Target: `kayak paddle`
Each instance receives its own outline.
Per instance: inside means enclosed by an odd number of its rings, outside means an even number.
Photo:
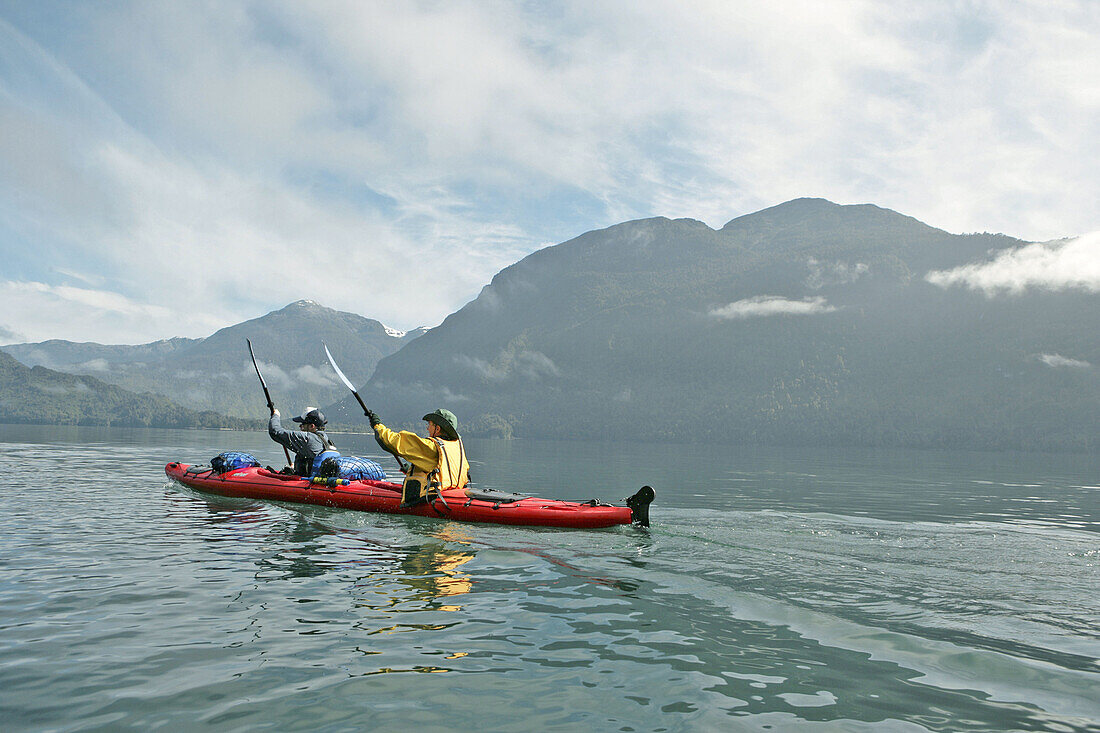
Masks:
[[[353,384],[345,375],[338,366],[333,357],[326,344],[322,343],[327,357],[333,369],[337,375],[354,395],[364,412],[365,416],[369,416],[369,410]],[[405,463],[397,453],[383,443],[375,432],[375,439],[379,446],[386,452],[391,454],[397,461],[403,474],[406,470]]]
[[[259,369],[250,339],[246,339],[254,367],[259,378],[267,403],[272,415],[276,412],[269,390],[263,377]],[[284,444],[283,448],[286,458],[288,466],[293,466],[294,464],[290,457],[289,451]]]

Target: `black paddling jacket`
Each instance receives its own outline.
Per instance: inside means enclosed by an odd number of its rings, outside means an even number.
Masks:
[[[282,428],[280,418],[277,414],[270,417],[268,432],[271,439],[293,451],[295,456],[293,469],[296,475],[310,476],[315,473],[321,461],[330,456],[338,456],[335,446],[323,430],[313,433],[298,430],[288,431]]]

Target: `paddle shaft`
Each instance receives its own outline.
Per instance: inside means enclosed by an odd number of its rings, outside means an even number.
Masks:
[[[370,417],[370,411],[354,386],[342,371],[336,363],[334,358],[328,348],[327,344],[323,344],[325,352],[331,365],[338,376],[350,390],[363,410],[366,417]],[[397,453],[383,442],[375,432],[374,436],[377,444],[386,452],[392,455],[398,463],[402,473],[406,470],[405,463]]]
[[[273,401],[265,381],[259,369],[250,339],[246,339],[254,366],[263,390],[271,415],[275,415],[275,409]],[[284,454],[289,466],[293,467],[294,463],[291,458],[287,447],[283,445]]]
[[[405,473],[405,464],[398,453],[384,443],[375,431],[374,435],[376,442],[382,449],[393,456],[397,462],[402,472]],[[352,390],[353,394],[364,411],[364,415],[369,417],[369,410],[361,397],[356,390]]]

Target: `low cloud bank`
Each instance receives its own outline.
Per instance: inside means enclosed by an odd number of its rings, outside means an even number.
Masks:
[[[498,382],[515,375],[521,376],[535,382],[547,377],[557,377],[561,375],[561,371],[551,359],[541,352],[525,350],[513,355],[503,351],[492,363],[480,358],[466,355],[459,355],[454,358],[455,363],[461,368],[468,370],[486,381]]]
[[[332,387],[337,385],[335,372],[327,365],[318,366],[306,365],[292,369],[289,373],[275,364],[257,360],[259,368],[269,387],[287,390],[294,388],[301,384],[306,384],[324,387]],[[246,362],[239,376],[254,377],[255,369],[250,362]]]
[[[961,286],[980,291],[991,297],[999,293],[1019,294],[1030,288],[1054,291],[1074,289],[1100,293],[1100,232],[1094,232],[1072,240],[1028,245],[999,253],[990,261],[973,263],[949,270],[928,272],[925,279],[932,284],[942,287]]]
[[[38,390],[49,394],[58,395],[65,395],[75,393],[90,393],[92,389],[82,382],[74,382],[71,386],[59,384],[39,383],[31,383],[31,387]]]
[[[1038,357],[1043,363],[1053,368],[1064,367],[1082,369],[1092,367],[1091,363],[1087,361],[1069,358],[1058,354],[1040,354]]]
[[[106,373],[110,371],[110,366],[106,359],[102,358],[97,358],[75,365],[76,370],[91,371],[91,372]]]
[[[837,311],[836,307],[829,305],[824,297],[809,298],[797,301],[777,296],[756,296],[751,298],[740,300],[710,311],[711,316],[729,320],[782,315],[813,315]]]
[[[285,371],[275,364],[257,360],[257,365],[263,376],[269,388],[274,388],[278,390],[287,390],[292,389],[295,385],[294,381]],[[243,367],[239,373],[239,376],[254,376],[256,367],[250,362],[244,362]]]
[[[335,373],[328,365],[324,365],[320,368],[309,365],[305,365],[294,370],[294,374],[302,382],[318,386],[328,387],[335,386]]]

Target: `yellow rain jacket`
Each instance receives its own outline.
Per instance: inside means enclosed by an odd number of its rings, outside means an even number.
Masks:
[[[469,463],[461,440],[448,440],[441,438],[424,438],[408,431],[395,432],[380,424],[375,427],[375,432],[380,441],[411,464],[412,468],[404,482],[418,481],[421,488],[421,497],[426,498],[430,487],[434,492],[465,488],[469,482]]]

